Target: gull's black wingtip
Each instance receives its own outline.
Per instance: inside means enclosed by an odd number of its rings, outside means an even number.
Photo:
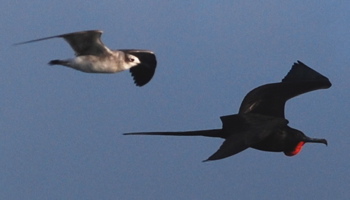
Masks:
[[[155,73],[155,68],[154,64],[153,66],[148,63],[142,63],[132,68],[131,67],[130,72],[133,78],[135,85],[141,87],[145,85],[150,82],[153,77]]]
[[[55,38],[60,36],[51,36],[49,37],[41,38],[27,41],[16,43],[15,42],[14,46],[25,44],[36,42],[45,40]]]
[[[157,60],[155,55],[154,52],[146,50],[123,50],[127,53],[135,56],[139,59],[141,63],[138,65],[131,68],[130,67],[130,72],[134,80],[135,85],[141,87],[145,85],[150,82],[153,77],[154,76],[157,64]]]
[[[130,71],[133,77],[135,85],[139,87],[141,87],[145,85],[150,82],[154,75],[155,71],[155,70],[150,69],[146,66],[142,66],[142,63],[141,65],[131,68]]]

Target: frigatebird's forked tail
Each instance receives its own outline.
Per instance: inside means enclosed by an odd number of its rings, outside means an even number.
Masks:
[[[222,129],[212,129],[210,130],[205,130],[191,131],[187,131],[169,132],[141,132],[127,133],[122,134],[124,135],[151,135],[176,136],[200,136],[213,137],[217,137],[221,138],[222,136]]]

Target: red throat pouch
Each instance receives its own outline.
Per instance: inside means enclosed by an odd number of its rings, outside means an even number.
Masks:
[[[298,154],[301,150],[303,146],[305,143],[306,142],[302,141],[298,143],[295,147],[293,151],[288,152],[284,152],[285,154],[285,155],[289,156],[293,156]]]

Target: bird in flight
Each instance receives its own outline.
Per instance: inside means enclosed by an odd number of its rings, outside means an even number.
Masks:
[[[137,86],[142,86],[148,83],[152,78],[155,72],[157,62],[155,54],[151,51],[147,50],[132,49],[112,50],[105,46],[101,40],[102,31],[98,30],[89,30],[87,31],[75,32],[32,40],[15,44],[17,45],[40,41],[55,38],[64,38],[75,52],[76,57],[74,58],[63,60],[51,60],[48,65],[61,65],[75,69],[83,72],[92,73],[115,73],[130,69],[131,74],[133,77],[134,81]]]
[[[223,138],[224,142],[218,150],[205,161],[219,160],[236,154],[248,148],[252,148],[264,151],[277,152],[282,152],[288,156],[293,156],[299,153],[305,143],[322,143],[327,145],[327,139],[310,138],[302,132],[288,126],[288,121],[285,117],[284,109],[286,101],[301,94],[320,89],[325,89],[331,87],[330,81],[324,76],[299,61],[294,64],[289,72],[281,82],[263,85],[252,90],[246,95],[241,104],[238,114],[222,116],[221,119],[223,125],[221,129],[177,132],[148,132],[126,133],[123,135],[155,135],[178,136],[202,136]]]

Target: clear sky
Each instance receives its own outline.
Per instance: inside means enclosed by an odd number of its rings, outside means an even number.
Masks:
[[[1,2],[0,73],[0,181],[0,199],[144,199],[148,200],[215,199],[348,199],[350,195],[349,185],[350,181],[350,135],[349,131],[350,63],[350,3],[346,1],[175,1],[71,1],[63,0],[41,1],[3,1]],[[306,144],[299,156],[287,157],[282,153],[271,153],[250,149],[226,159],[212,162],[201,162],[217,150],[224,140],[213,138],[195,137],[123,136],[124,132],[155,131],[180,131],[221,128],[220,116],[237,113],[241,101],[247,92],[260,85],[280,81],[298,59],[330,79],[333,85],[330,89],[311,92],[293,99],[287,103],[286,115],[291,127],[301,130],[310,137],[327,138],[329,145]],[[108,75],[104,74],[88,74],[60,66],[47,66],[49,60],[73,57],[73,52],[63,39],[55,39],[18,46],[11,44],[42,37],[90,29],[103,29],[102,41],[112,49],[140,48],[153,50],[157,54],[158,64],[156,74],[150,83],[140,88],[134,85],[129,72]]]

